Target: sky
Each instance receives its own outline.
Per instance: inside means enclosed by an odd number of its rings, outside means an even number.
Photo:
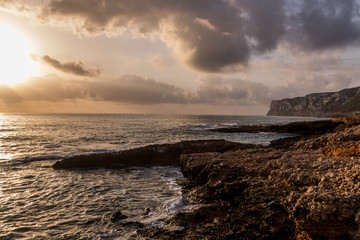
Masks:
[[[360,0],[136,0],[1,0],[0,8],[0,112],[115,113],[265,115],[272,100],[295,97],[317,92],[331,92],[360,85]]]

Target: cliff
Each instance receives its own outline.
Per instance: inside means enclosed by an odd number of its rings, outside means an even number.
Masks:
[[[298,97],[290,99],[275,100],[271,102],[270,109],[267,115],[270,116],[302,116],[325,117],[338,117],[347,115],[347,114],[360,111],[360,86],[355,88],[345,89],[338,92],[318,93],[310,94],[303,97]]]

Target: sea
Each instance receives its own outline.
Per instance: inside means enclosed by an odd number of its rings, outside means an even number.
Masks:
[[[317,120],[313,118],[254,116],[177,116],[155,115],[93,114],[14,114],[2,113],[0,117],[0,239],[136,239],[136,231],[142,227],[157,226],[167,228],[181,228],[181,226],[167,226],[164,220],[181,211],[192,211],[196,206],[184,203],[182,188],[177,183],[184,178],[179,168],[167,167],[112,169],[70,170],[54,170],[51,166],[58,160],[74,156],[120,151],[155,144],[174,143],[186,140],[224,139],[228,141],[266,145],[276,139],[289,137],[285,134],[269,133],[224,133],[207,131],[211,129],[244,125],[258,125],[283,124],[296,121]],[[118,211],[128,218],[118,221],[111,221],[111,216]]]

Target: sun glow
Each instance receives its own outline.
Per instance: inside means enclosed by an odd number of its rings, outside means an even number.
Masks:
[[[35,63],[32,59],[30,55],[32,50],[30,45],[26,38],[22,34],[11,28],[0,24],[0,84],[4,84],[11,85],[18,83],[25,80],[33,74],[35,70]]]

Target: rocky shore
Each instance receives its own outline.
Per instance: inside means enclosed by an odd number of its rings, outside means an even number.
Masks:
[[[342,239],[360,239],[360,121],[358,116],[341,119],[324,121],[322,125],[318,122],[299,123],[299,126],[308,126],[295,133],[297,137],[275,141],[269,146],[248,145],[223,141],[203,141],[183,142],[176,144],[156,145],[122,152],[78,157],[57,162],[53,168],[60,169],[106,167],[125,167],[129,165],[171,165],[180,166],[186,180],[182,182],[187,202],[198,206],[193,212],[177,214],[166,221],[172,228],[149,227],[138,230],[138,239]]]

